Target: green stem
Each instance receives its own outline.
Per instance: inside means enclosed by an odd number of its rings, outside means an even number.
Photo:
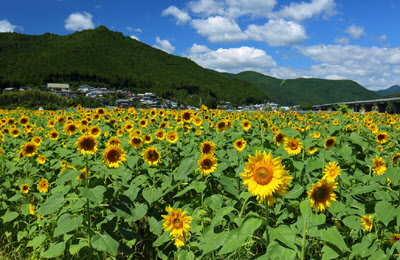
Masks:
[[[267,247],[268,249],[268,245],[270,241],[270,236],[268,228],[269,226],[269,212],[268,203],[268,199],[267,197],[265,203],[266,219],[266,235],[267,243]]]
[[[305,245],[306,241],[307,227],[308,218],[304,220],[303,232],[302,247],[301,251],[301,255],[300,259],[302,260],[306,259],[304,258],[305,254]]]
[[[87,223],[88,242],[89,250],[89,252],[88,259],[91,260],[92,253],[91,234],[91,222],[90,205],[89,200],[87,197],[86,204]],[[85,175],[86,182],[86,186],[89,190],[89,177],[90,179],[89,172],[89,167],[88,158],[88,154],[86,154],[86,177]]]

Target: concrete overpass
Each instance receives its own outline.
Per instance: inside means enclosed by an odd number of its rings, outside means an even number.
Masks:
[[[352,108],[354,112],[360,112],[363,107],[365,112],[374,111],[383,112],[396,113],[400,113],[400,97],[395,97],[393,98],[387,98],[368,100],[363,100],[343,102],[331,103],[327,104],[315,105],[313,106],[313,110],[320,110],[324,111],[329,110],[333,110],[333,106],[336,105],[342,104],[346,105],[350,108]]]

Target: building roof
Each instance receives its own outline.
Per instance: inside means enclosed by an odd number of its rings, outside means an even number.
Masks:
[[[61,83],[47,83],[47,87],[50,88],[65,89],[69,89],[69,84]]]

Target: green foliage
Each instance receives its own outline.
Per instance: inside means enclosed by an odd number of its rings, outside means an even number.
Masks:
[[[0,88],[25,86],[29,84],[38,85],[55,82],[69,82],[74,88],[84,83],[98,87],[111,87],[117,89],[128,89],[134,92],[153,92],[162,97],[186,104],[198,106],[200,96],[206,106],[214,107],[216,101],[224,100],[236,104],[257,103],[267,96],[255,86],[245,81],[225,78],[199,66],[189,59],[171,55],[116,32],[112,32],[103,26],[94,29],[80,31],[69,35],[61,36],[52,34],[36,35],[27,35],[16,33],[0,33],[0,78]]]

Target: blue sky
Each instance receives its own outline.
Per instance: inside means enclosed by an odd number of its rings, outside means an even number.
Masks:
[[[91,29],[102,25],[172,54],[189,58],[204,67],[234,73],[251,70],[282,79],[308,77],[331,79],[351,79],[371,90],[383,89],[400,83],[400,34],[398,29],[400,8],[400,0],[306,0],[302,1],[286,0],[194,0],[190,1],[176,0],[37,0],[9,0],[2,3],[0,10],[0,32],[14,32],[33,35],[39,35],[47,32],[63,35],[86,29]]]

